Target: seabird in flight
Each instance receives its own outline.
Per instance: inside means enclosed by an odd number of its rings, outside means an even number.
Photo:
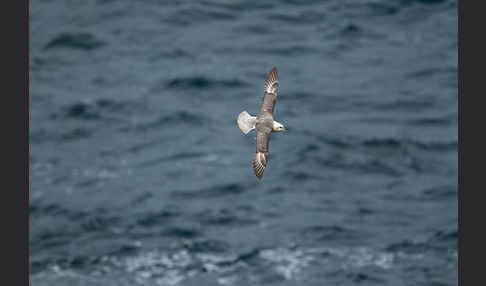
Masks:
[[[245,135],[252,130],[256,128],[256,149],[253,161],[253,169],[256,176],[261,180],[268,161],[269,145],[269,136],[272,131],[286,131],[285,127],[280,123],[274,120],[273,117],[275,103],[277,99],[278,85],[278,76],[276,67],[273,67],[266,76],[264,88],[264,96],[260,106],[260,110],[258,116],[252,116],[246,111],[241,112],[238,116],[237,121],[239,127]]]

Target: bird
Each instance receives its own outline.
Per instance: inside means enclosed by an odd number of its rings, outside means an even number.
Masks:
[[[246,136],[251,130],[256,130],[255,151],[253,161],[253,169],[254,173],[259,180],[261,180],[268,162],[269,148],[269,136],[272,131],[281,131],[288,132],[284,125],[274,120],[274,109],[277,98],[279,83],[277,68],[274,67],[267,73],[264,84],[264,95],[260,105],[259,115],[255,116],[251,116],[246,110],[240,113],[237,118],[237,125]]]

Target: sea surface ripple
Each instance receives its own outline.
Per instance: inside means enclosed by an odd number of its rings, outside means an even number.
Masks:
[[[29,76],[30,112],[29,275],[31,285],[364,285],[457,285],[457,171],[458,114],[457,73],[457,1],[443,0],[287,1],[123,1],[95,0],[82,1],[38,0],[29,2]],[[289,128],[289,134],[271,134],[269,163],[262,182],[257,180],[251,168],[255,134],[243,135],[236,125],[236,116],[243,110],[256,114],[263,92],[263,76],[273,66],[277,66],[281,83],[274,117]]]

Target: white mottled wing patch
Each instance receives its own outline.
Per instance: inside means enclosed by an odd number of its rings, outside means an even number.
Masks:
[[[277,70],[274,66],[268,73],[265,80],[265,86],[264,88],[266,93],[272,94],[276,96],[278,92],[278,77]]]
[[[267,162],[267,155],[264,153],[260,152],[256,152],[254,156],[253,165],[254,174],[260,179],[263,177],[263,174],[265,170]]]
[[[251,116],[247,111],[243,111],[238,115],[237,122],[239,127],[242,131],[245,135],[246,134],[255,128],[256,118],[255,116]]]

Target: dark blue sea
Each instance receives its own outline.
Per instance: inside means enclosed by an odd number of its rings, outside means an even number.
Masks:
[[[442,286],[458,284],[458,76],[457,0],[389,0],[269,1],[217,0],[197,1],[31,0],[29,11],[29,187],[29,278],[31,286],[232,285],[419,285]],[[253,174],[252,163],[256,133],[242,134],[235,121],[241,110],[256,115],[263,95],[264,76],[275,65],[280,79],[274,118],[289,128],[289,133],[271,133],[269,162],[261,182]]]

